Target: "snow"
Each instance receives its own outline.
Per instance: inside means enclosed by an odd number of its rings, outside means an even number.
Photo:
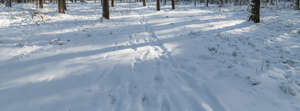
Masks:
[[[64,14],[57,14],[56,4],[45,4],[45,9],[40,10],[29,4],[14,4],[12,8],[0,7],[0,111],[139,111],[251,111],[300,111],[300,105],[300,17],[300,12],[289,9],[275,9],[261,8],[262,23],[256,24],[247,21],[247,7],[242,6],[226,6],[222,8],[212,5],[208,7],[201,6],[195,7],[191,4],[176,6],[176,10],[171,10],[170,6],[163,6],[160,12],[155,11],[155,3],[148,3],[146,8],[140,3],[116,3],[116,7],[111,8],[111,20],[101,19],[101,8],[100,3],[68,3],[68,11]]]

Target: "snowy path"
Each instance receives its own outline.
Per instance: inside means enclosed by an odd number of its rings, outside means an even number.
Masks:
[[[141,7],[141,4],[118,4],[112,11],[112,20],[100,22],[99,17],[101,8],[99,4],[90,3],[86,4],[68,4],[70,10],[64,15],[56,14],[55,5],[46,5],[46,9],[40,12],[45,15],[45,22],[37,18],[32,19],[30,14],[33,9],[26,5],[19,5],[17,9],[6,9],[1,11],[0,20],[10,20],[8,24],[1,25],[0,30],[0,86],[0,110],[7,111],[130,111],[285,111],[299,111],[300,89],[300,61],[299,56],[300,44],[300,16],[299,12],[288,10],[277,10],[263,9],[263,24],[253,24],[246,21],[246,12],[239,7],[219,9],[215,7],[207,8],[194,8],[188,5],[179,6],[174,12],[164,5],[161,12],[156,12],[154,6],[146,7]],[[23,8],[29,10],[19,11]],[[285,93],[284,88],[289,88]]]

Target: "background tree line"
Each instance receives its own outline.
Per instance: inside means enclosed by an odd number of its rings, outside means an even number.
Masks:
[[[259,23],[260,21],[260,12],[261,4],[263,4],[263,6],[276,6],[279,4],[288,4],[288,7],[292,7],[296,9],[296,10],[300,10],[299,4],[299,0],[170,0],[172,9],[175,9],[175,4],[184,3],[192,3],[196,6],[199,4],[205,4],[208,8],[209,4],[218,4],[219,7],[224,7],[222,6],[227,4],[236,5],[249,5],[250,7],[249,21],[254,21],[252,22]],[[80,2],[87,2],[84,0],[0,0],[0,3],[5,4],[6,7],[12,7],[13,2],[14,3],[37,3],[39,7],[39,8],[43,8],[44,3],[57,3],[58,5],[58,12],[60,13],[64,13],[67,9],[67,2],[73,3]],[[166,5],[168,1],[166,0],[100,0],[99,2],[101,3],[102,7],[102,15],[104,18],[109,19],[110,17],[109,10],[109,6],[114,7],[116,1],[120,3],[123,3],[142,2],[143,6],[147,6],[147,2],[156,2],[156,11],[160,11],[161,4]],[[91,0],[89,1],[93,1],[97,2],[97,0]]]

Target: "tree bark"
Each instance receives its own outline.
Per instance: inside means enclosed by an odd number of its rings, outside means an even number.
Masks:
[[[44,1],[43,0],[39,0],[39,8],[43,8],[43,3]]]
[[[160,0],[157,0],[156,7],[157,11],[160,11]]]
[[[175,0],[171,0],[172,9],[175,9]]]
[[[66,0],[63,0],[63,6],[64,10],[67,10]]]
[[[58,9],[59,13],[63,13],[64,14],[65,13],[63,3],[64,5],[64,0],[58,0]]]
[[[146,0],[143,0],[143,6],[146,6]]]
[[[234,0],[234,5],[238,5],[239,4],[239,0]]]
[[[6,5],[6,7],[12,7],[12,0],[7,0]]]
[[[110,19],[109,12],[109,0],[103,0],[103,9],[102,7],[103,13],[102,12],[103,15],[102,16],[106,19]]]
[[[260,21],[260,0],[251,0],[250,6],[251,8],[250,12],[249,21],[253,21],[255,23],[259,23]]]
[[[295,6],[296,10],[300,10],[300,6],[298,5],[300,5],[299,0],[296,0],[296,5]]]
[[[223,5],[223,0],[219,0],[219,7],[222,7]]]
[[[270,0],[270,5],[274,5],[274,1],[272,0]]]
[[[206,7],[208,7],[209,1],[210,0],[206,0]]]

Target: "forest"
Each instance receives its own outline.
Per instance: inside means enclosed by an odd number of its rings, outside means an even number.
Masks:
[[[299,0],[0,0],[0,111],[300,111],[300,15]]]

